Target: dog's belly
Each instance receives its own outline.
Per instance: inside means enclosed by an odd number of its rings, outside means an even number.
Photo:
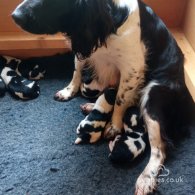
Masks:
[[[100,84],[105,87],[112,86],[116,86],[119,84],[120,74],[118,69],[116,65],[118,60],[117,57],[110,53],[111,52],[104,48],[101,48],[96,51],[89,60],[91,65],[92,65],[94,71],[94,75],[98,82]]]

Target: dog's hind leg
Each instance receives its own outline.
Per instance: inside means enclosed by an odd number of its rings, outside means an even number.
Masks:
[[[164,143],[161,138],[160,130],[160,126],[159,122],[154,120],[148,115],[147,111],[145,111],[144,116],[145,122],[147,127],[151,149],[151,154],[149,162],[144,170],[137,180],[136,185],[136,195],[145,195],[151,193],[155,190],[157,183],[157,178],[160,170],[161,168],[162,170],[165,157],[165,147]]]
[[[175,100],[175,95],[174,91],[165,86],[162,86],[155,82],[152,82],[145,88],[141,102],[141,107],[144,120],[148,134],[151,151],[149,162],[144,170],[137,180],[136,185],[136,195],[145,195],[151,193],[155,190],[159,173],[164,168],[163,164],[166,156],[165,153],[165,149],[166,145],[169,140],[166,133],[172,131],[174,119],[173,118],[175,115],[175,109],[173,109]]]
[[[65,101],[69,100],[74,97],[79,90],[80,88],[82,77],[82,71],[83,67],[85,64],[86,63],[85,60],[79,61],[76,56],[75,59],[75,69],[73,75],[73,77],[71,81],[68,86],[63,89],[59,91],[55,94],[54,99],[60,101]]]

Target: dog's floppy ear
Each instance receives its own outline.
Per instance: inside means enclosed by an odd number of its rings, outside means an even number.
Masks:
[[[89,57],[91,53],[97,49],[97,48],[106,44],[106,40],[109,34],[114,31],[114,25],[111,14],[109,4],[106,3],[105,0],[81,0],[77,2],[76,7],[74,13],[74,25],[75,26],[71,27],[72,32],[70,34],[72,42],[72,48],[76,55],[80,58],[84,58]]]

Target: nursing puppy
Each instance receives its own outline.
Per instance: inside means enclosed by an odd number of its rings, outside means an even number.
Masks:
[[[72,45],[72,49],[75,54],[75,69],[72,81],[68,86],[56,94],[56,99],[67,100],[73,97],[78,91],[82,82],[81,75],[83,67],[87,64],[93,69],[94,80],[97,86],[103,89],[109,86],[118,87],[115,103],[110,125],[106,129],[106,136],[110,138],[120,134],[123,125],[122,118],[127,108],[139,102],[147,131],[151,148],[151,154],[149,162],[143,172],[139,177],[136,183],[136,194],[147,194],[153,191],[156,186],[157,174],[151,174],[158,172],[159,168],[163,163],[165,159],[165,150],[167,143],[170,143],[173,138],[183,135],[188,129],[194,119],[193,113],[194,103],[187,90],[184,80],[184,57],[176,42],[164,24],[152,10],[140,0],[55,0],[25,0],[17,7],[12,16],[16,23],[21,26],[24,30],[37,34],[54,34],[58,32],[63,32],[71,39]]]
[[[145,131],[143,120],[140,116],[140,113],[138,107],[129,107],[126,111],[126,112],[123,119],[124,125],[124,131],[121,135],[117,135],[113,141],[110,141],[109,146],[110,152],[109,157],[112,161],[122,163],[126,162],[130,162],[132,161],[145,151],[146,144],[147,138],[147,134]]]

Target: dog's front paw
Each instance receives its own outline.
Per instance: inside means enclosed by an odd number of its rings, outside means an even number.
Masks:
[[[71,88],[69,87],[68,87],[64,88],[64,89],[59,91],[55,94],[54,99],[58,101],[67,101],[74,97],[76,93],[76,91],[75,91]]]
[[[122,131],[120,127],[118,127],[112,123],[111,122],[107,124],[106,129],[104,133],[104,137],[108,139],[111,139],[115,137],[116,135],[121,134]]]
[[[157,182],[156,178],[151,175],[144,174],[142,173],[138,178],[136,184],[136,186],[135,195],[147,195],[153,193],[156,188],[157,184]]]
[[[77,134],[78,138],[76,139],[75,144],[86,143],[94,143],[96,142],[100,139],[105,126],[105,123],[107,122],[101,121],[91,121],[89,120],[89,116],[87,116],[84,120],[83,119],[77,128]]]

